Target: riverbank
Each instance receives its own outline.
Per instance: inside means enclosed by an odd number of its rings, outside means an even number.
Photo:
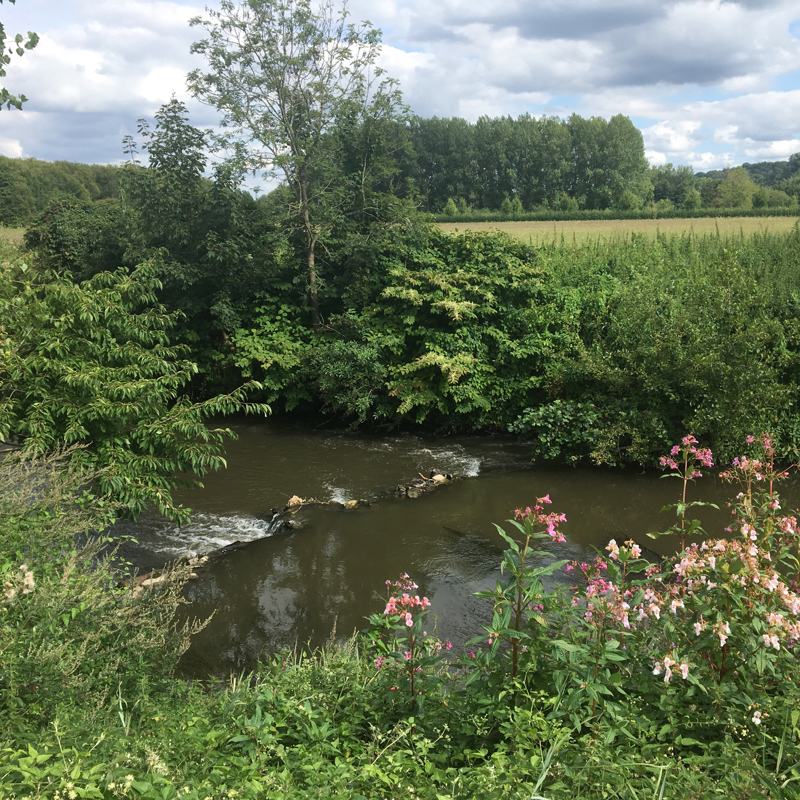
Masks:
[[[553,555],[569,531],[559,504],[546,496],[517,511],[500,536],[504,575],[475,598],[489,610],[481,636],[458,648],[435,627],[438,605],[406,574],[386,580],[360,635],[308,652],[298,645],[262,659],[256,668],[223,681],[175,680],[171,673],[180,640],[160,638],[156,658],[142,646],[168,631],[170,616],[143,630],[140,625],[187,575],[149,589],[143,597],[124,587],[109,591],[104,571],[76,569],[76,554],[48,546],[49,560],[33,556],[21,568],[19,596],[4,596],[0,674],[5,685],[0,711],[0,797],[175,798],[426,798],[605,798],[611,796],[786,799],[796,797],[800,744],[796,713],[800,675],[793,651],[800,631],[796,521],[782,510],[768,441],[757,461],[741,462],[730,477],[742,486],[725,540],[711,536],[706,549],[692,547],[661,562],[648,562],[638,544],[613,540],[600,549],[603,556],[586,562],[538,561],[534,550]],[[19,545],[36,526],[36,543],[63,532],[67,512],[85,525],[98,519],[84,502],[76,517],[68,495],[57,505],[49,495],[46,509],[27,513],[25,527],[5,512],[0,528]],[[687,437],[671,457],[677,478],[687,478],[712,457]],[[552,588],[546,580],[569,566],[573,585]],[[54,598],[73,603],[74,613],[52,615]],[[34,645],[40,656],[31,663],[17,658]],[[320,549],[318,557],[335,569],[336,554]],[[59,591],[66,570],[73,576],[67,592]],[[426,498],[443,497],[466,479]],[[680,499],[680,482],[669,480],[675,495]],[[677,507],[677,529],[680,534],[683,507]]]

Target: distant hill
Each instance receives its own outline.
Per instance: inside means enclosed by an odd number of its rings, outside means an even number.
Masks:
[[[68,200],[92,201],[118,198],[118,181],[119,167],[108,165],[92,165],[63,161],[49,162],[33,158],[17,159],[0,156],[0,225],[11,226],[26,226],[43,211],[57,202]]]
[[[753,182],[764,187],[784,189],[783,182],[790,181],[795,187],[800,181],[800,153],[795,153],[786,161],[765,161],[754,163],[745,162],[742,166],[747,172]],[[709,170],[709,171],[695,173],[695,178],[701,178],[724,179],[730,170]]]

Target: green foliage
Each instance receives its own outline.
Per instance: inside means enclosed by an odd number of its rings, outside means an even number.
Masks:
[[[681,207],[687,210],[695,211],[701,207],[702,202],[702,198],[699,192],[696,189],[692,188],[686,191]]]
[[[0,574],[4,585],[0,608],[0,726],[22,733],[54,719],[60,707],[79,708],[87,721],[109,708],[115,695],[129,697],[142,691],[143,686],[163,687],[188,643],[189,635],[202,627],[192,623],[177,627],[174,622],[175,609],[183,602],[180,592],[190,570],[180,566],[168,572],[159,589],[147,592],[119,586],[103,540],[95,533],[112,523],[117,507],[87,492],[96,477],[79,467],[75,448],[39,458],[5,453],[0,474]]]
[[[741,481],[730,538],[692,545],[660,563],[647,562],[636,542],[608,542],[606,557],[568,567],[577,576],[571,588],[549,588],[547,584],[566,562],[552,562],[541,542],[562,542],[563,514],[546,512],[550,497],[539,498],[533,509],[518,510],[509,530],[497,529],[507,547],[501,567],[508,577],[483,593],[494,609],[486,633],[459,659],[449,645],[428,632],[430,607],[407,575],[387,583],[388,601],[360,635],[309,654],[285,651],[268,657],[252,674],[231,677],[227,685],[175,682],[151,661],[153,650],[173,652],[181,634],[165,625],[169,597],[155,593],[141,603],[111,580],[91,596],[92,612],[69,613],[52,628],[22,617],[30,636],[49,643],[51,657],[70,664],[69,632],[90,633],[82,673],[60,688],[44,662],[24,663],[7,652],[23,642],[4,621],[30,613],[42,590],[57,593],[62,564],[46,540],[54,534],[69,552],[73,533],[87,524],[95,503],[74,505],[80,476],[52,481],[65,465],[28,463],[26,474],[7,472],[10,487],[28,486],[25,496],[3,490],[2,555],[33,542],[28,563],[38,570],[29,593],[0,603],[0,679],[7,681],[28,670],[13,692],[3,694],[0,797],[179,798],[299,798],[336,795],[345,797],[486,798],[720,798],[786,800],[797,796],[800,724],[797,663],[791,651],[800,612],[792,581],[799,567],[796,520],[782,512],[771,482],[779,479],[770,439],[764,436],[729,475]],[[689,436],[664,461],[682,460],[681,479],[712,457]],[[141,635],[151,630],[169,633],[171,643],[148,649]],[[82,582],[74,582],[73,604],[86,597]],[[96,580],[109,574],[94,567]],[[36,558],[50,548],[51,560]],[[127,615],[135,605],[142,617]]]
[[[287,221],[295,232],[314,329],[321,325],[320,288],[322,282],[317,254],[351,216],[363,221],[381,217],[386,195],[391,194],[391,179],[397,172],[393,150],[403,148],[402,138],[397,142],[398,124],[405,114],[396,82],[383,76],[383,70],[376,65],[381,35],[367,23],[347,24],[345,7],[337,8],[331,0],[315,8],[306,0],[286,4],[275,0],[255,0],[239,5],[226,0],[218,11],[208,10],[208,19],[194,18],[190,24],[204,28],[208,37],[194,44],[191,50],[206,57],[210,71],[196,70],[188,77],[193,94],[221,111],[226,132],[217,142],[235,153],[232,163],[239,172],[263,170],[267,175],[282,177],[292,198]]]
[[[125,250],[125,246],[120,236],[123,220],[122,208],[114,201],[92,203],[72,201],[64,201],[48,209],[25,233],[24,242],[27,249],[36,252],[36,261],[39,268],[51,269],[61,274],[70,273],[75,280],[85,280],[100,272],[113,271],[122,264]]]
[[[171,518],[184,519],[188,511],[172,504],[171,489],[188,483],[175,475],[185,471],[199,475],[225,464],[220,452],[228,430],[204,426],[205,417],[241,410],[263,413],[266,408],[245,403],[246,387],[201,403],[192,403],[178,393],[196,371],[194,363],[185,359],[185,347],[171,345],[168,335],[176,320],[155,303],[158,264],[150,261],[130,270],[99,274],[78,285],[62,274],[32,270],[25,258],[5,265],[0,273],[0,306],[3,310],[2,338],[3,348],[0,357],[0,438],[36,453],[45,453],[64,445],[91,444],[90,448],[76,452],[76,458],[93,470],[101,494],[110,494],[136,515],[149,501]]]
[[[800,153],[795,153],[785,161],[771,161],[759,162],[754,164],[746,163],[742,165],[754,182],[762,186],[771,187],[795,176],[800,168]]]
[[[29,31],[27,39],[21,34],[16,34],[14,38],[14,45],[6,44],[8,38],[3,25],[0,21],[0,78],[5,78],[7,74],[5,68],[11,61],[13,56],[21,57],[25,51],[35,48],[39,40],[38,34]],[[9,110],[13,107],[20,110],[27,99],[23,94],[15,95],[10,93],[5,86],[0,91],[0,111],[4,106]],[[17,0],[9,0],[13,4]]]
[[[0,224],[7,226],[17,226],[25,224],[33,215],[35,203],[31,190],[24,178],[18,162],[8,158],[0,157]]]
[[[797,426],[794,398],[796,375],[796,266],[800,252],[796,235],[785,237],[764,236],[742,241],[687,237],[650,242],[635,238],[629,243],[592,243],[571,248],[543,247],[538,252],[538,265],[552,277],[556,296],[569,289],[577,312],[576,349],[560,348],[547,363],[547,376],[540,385],[550,393],[549,401],[529,408],[514,425],[514,431],[534,437],[537,455],[571,458],[589,454],[595,461],[651,463],[657,452],[681,430],[688,427],[710,438],[725,458],[750,430],[773,427],[787,447],[792,447]]]
[[[0,219],[6,224],[28,225],[38,215],[61,203],[68,202],[86,203],[99,200],[116,199],[118,194],[117,177],[120,171],[119,167],[107,165],[90,165],[63,161],[47,162],[32,158],[18,159],[0,156]]]
[[[439,213],[450,198],[464,198],[465,203],[480,209],[499,209],[503,216],[522,214],[523,208],[558,208],[563,193],[575,198],[582,208],[640,207],[651,199],[652,192],[641,134],[626,117],[618,115],[607,121],[600,118],[584,119],[575,114],[567,120],[534,117],[526,114],[519,117],[481,118],[473,125],[462,119],[414,119],[411,130],[415,156],[404,169],[419,189],[424,210]],[[519,200],[519,206],[512,208],[503,206],[504,198]],[[620,205],[626,192],[626,205]]]
[[[511,239],[469,234],[454,238],[430,229],[416,242],[410,236],[382,257],[382,291],[360,310],[334,317],[317,336],[303,329],[300,310],[280,302],[264,306],[255,328],[237,333],[236,344],[241,355],[240,364],[272,390],[269,398],[283,396],[289,407],[315,396],[329,409],[358,422],[392,422],[404,417],[450,426],[480,426],[506,412],[505,405],[524,402],[542,369],[542,352],[553,345],[540,301],[543,292],[540,272],[531,264],[533,252]]]
[[[753,204],[753,197],[758,188],[749,177],[746,170],[742,167],[738,167],[729,171],[717,188],[716,204],[724,208],[751,208]]]
[[[122,222],[115,234],[125,253],[120,263],[135,263],[154,258],[160,266],[158,298],[171,312],[181,312],[174,337],[190,346],[201,373],[194,383],[204,396],[236,386],[240,380],[233,365],[229,338],[233,331],[251,322],[255,298],[270,288],[271,294],[278,290],[274,283],[283,281],[289,247],[285,233],[274,223],[269,212],[235,187],[241,178],[226,166],[216,169],[212,181],[202,176],[206,168],[206,135],[189,124],[185,106],[174,98],[157,112],[153,129],[142,119],[138,128],[150,165],[144,169],[136,160],[136,144],[131,137],[125,142],[131,160],[121,171]],[[82,240],[90,240],[88,232],[78,231]]]

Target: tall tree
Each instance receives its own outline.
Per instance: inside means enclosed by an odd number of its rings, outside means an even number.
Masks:
[[[121,170],[120,183],[127,251],[124,262],[135,263],[157,257],[162,285],[157,297],[171,311],[181,311],[182,319],[175,331],[178,337],[191,343],[199,363],[203,383],[211,379],[217,392],[216,381],[239,380],[228,374],[224,355],[230,355],[230,335],[248,321],[254,298],[264,291],[279,269],[280,253],[286,249],[284,238],[248,194],[235,189],[240,178],[224,165],[218,166],[211,180],[203,176],[207,166],[206,135],[190,124],[184,103],[174,98],[157,111],[153,129],[143,120],[139,120],[140,146],[127,136],[125,143],[132,160]],[[134,157],[138,146],[148,154],[148,167],[142,167]]]
[[[677,207],[683,206],[688,193],[694,188],[694,173],[691,166],[681,166],[675,167],[671,162],[664,165],[655,166],[650,169],[650,179],[653,186],[653,201],[669,200]]]
[[[325,0],[312,8],[311,0],[249,0],[239,5],[223,0],[219,11],[208,10],[208,19],[194,18],[190,24],[204,28],[208,37],[194,44],[191,51],[206,56],[210,71],[195,70],[188,78],[193,95],[221,111],[227,134],[219,139],[248,169],[283,179],[291,194],[290,216],[301,237],[308,297],[314,329],[321,325],[317,247],[341,220],[353,198],[352,185],[341,164],[341,140],[335,133],[338,123],[393,118],[403,109],[396,82],[386,78],[376,62],[380,47],[380,32],[365,21],[359,25],[348,24],[346,5],[337,8],[332,0]],[[376,150],[368,148],[363,153],[361,182],[369,185]]]
[[[759,187],[751,180],[746,170],[741,166],[728,171],[725,178],[719,185],[717,191],[717,198],[721,207],[726,208],[751,208],[753,204],[753,196]]]

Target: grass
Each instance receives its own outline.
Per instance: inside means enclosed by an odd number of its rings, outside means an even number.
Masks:
[[[797,217],[731,217],[721,218],[622,220],[532,221],[500,222],[438,223],[445,232],[470,230],[477,231],[503,231],[526,243],[539,244],[562,240],[581,242],[600,238],[623,239],[634,233],[654,237],[659,233],[679,235],[691,232],[699,235],[720,233],[746,236],[756,233],[789,233],[797,224]]]
[[[26,230],[24,227],[4,227],[0,226],[0,241],[15,244],[21,244],[23,236]]]

